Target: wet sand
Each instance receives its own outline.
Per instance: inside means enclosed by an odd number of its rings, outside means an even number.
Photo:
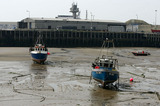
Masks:
[[[120,81],[120,90],[118,91],[113,90],[109,89],[103,89],[99,87],[97,82],[91,79],[91,84],[89,84],[90,80],[91,70],[91,64],[98,55],[101,48],[49,48],[50,55],[44,65],[37,64],[33,63],[29,54],[29,48],[6,48],[0,47],[0,72],[1,70],[0,79],[0,106],[159,106],[160,104],[160,65],[160,48],[119,48],[109,49],[109,54],[113,56],[118,59],[119,63]],[[152,54],[149,56],[134,56],[131,52],[138,50],[147,50]],[[129,82],[129,80],[132,76],[134,80],[133,82]]]

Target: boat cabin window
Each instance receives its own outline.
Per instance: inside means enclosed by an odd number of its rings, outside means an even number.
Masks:
[[[48,51],[47,48],[38,48],[36,47],[30,50],[34,50],[39,51],[39,50],[44,51]]]
[[[44,51],[44,48],[41,48],[41,51]]]
[[[109,62],[104,62],[100,63],[100,66],[110,68],[114,68],[115,66],[114,62],[113,61],[111,62],[107,61]]]
[[[108,63],[107,65],[105,62],[104,67],[108,67]]]
[[[112,64],[111,62],[110,67],[113,68],[113,63]]]

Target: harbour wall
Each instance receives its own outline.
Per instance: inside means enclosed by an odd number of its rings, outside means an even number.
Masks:
[[[95,31],[83,31],[55,30],[0,30],[0,46],[3,47],[29,47],[34,45],[38,36],[40,31],[43,37],[44,41],[44,43],[49,47],[99,47],[102,45],[102,41],[106,39],[104,38],[113,39],[114,41],[115,47],[160,47],[160,34],[151,34],[126,32],[115,32]]]

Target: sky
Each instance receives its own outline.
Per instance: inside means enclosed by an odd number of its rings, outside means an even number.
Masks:
[[[30,17],[34,17],[41,18],[41,17],[48,18],[54,18],[59,15],[72,15],[69,11],[71,7],[73,2],[77,3],[78,7],[81,12],[81,16],[80,14],[81,19],[85,19],[86,17],[86,9],[88,12],[88,19],[91,19],[91,13],[93,17],[94,15],[94,19],[109,20],[114,20],[118,21],[125,22],[131,19],[138,19],[143,20],[150,24],[153,24],[160,25],[160,0],[0,0],[0,22],[16,22],[26,18],[29,17],[29,13]]]

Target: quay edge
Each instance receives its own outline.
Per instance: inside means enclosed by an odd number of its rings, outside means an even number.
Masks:
[[[44,41],[48,47],[99,47],[101,46],[101,42],[106,38],[111,39],[113,39],[116,47],[160,47],[160,42],[159,44],[160,38],[160,34],[144,33],[123,32],[115,32],[95,31],[82,31],[62,30],[19,30],[15,29],[17,30],[0,30],[0,47],[28,47],[33,46],[38,36],[38,32],[41,31],[42,35],[43,35]]]

